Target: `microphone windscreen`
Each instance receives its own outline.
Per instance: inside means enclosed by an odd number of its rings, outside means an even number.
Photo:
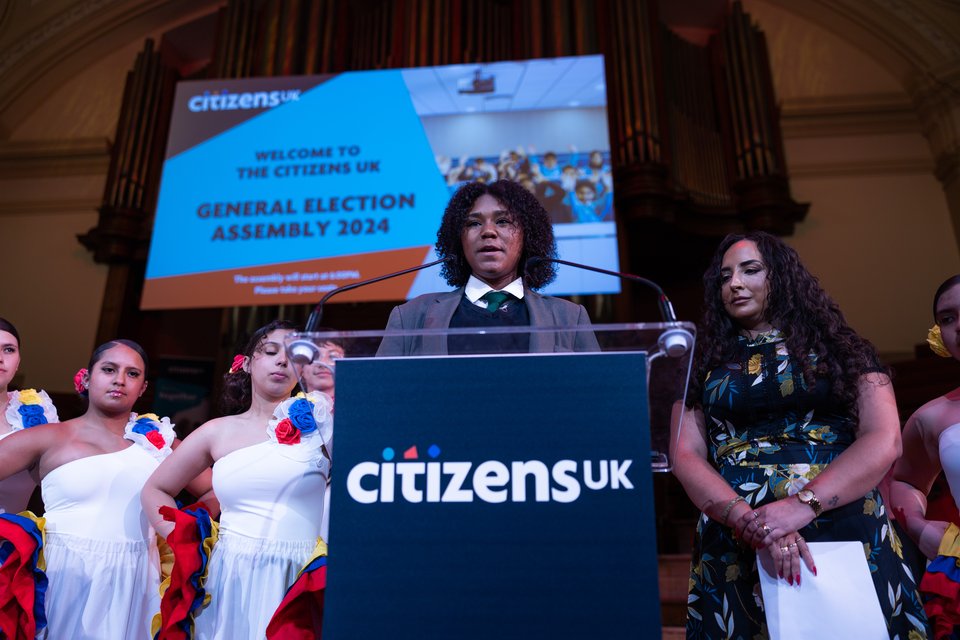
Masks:
[[[291,342],[287,345],[287,353],[290,360],[297,365],[304,365],[312,363],[319,355],[319,350],[310,339],[299,339]]]

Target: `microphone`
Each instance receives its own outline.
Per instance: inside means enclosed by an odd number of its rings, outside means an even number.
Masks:
[[[320,324],[322,317],[324,304],[331,298],[340,293],[431,267],[454,260],[453,256],[448,257],[424,264],[339,287],[327,292],[319,301],[311,313],[305,326],[305,334],[314,331]],[[287,346],[288,355],[291,361],[299,365],[311,364],[320,353],[311,340],[302,338],[290,342]]]
[[[531,268],[539,263],[550,262],[613,276],[626,280],[640,283],[654,290],[658,295],[658,305],[663,323],[677,325],[678,321],[672,304],[660,286],[650,280],[637,275],[609,270],[555,258],[533,256],[527,259],[524,268],[524,273],[528,274]],[[658,339],[659,347],[670,357],[680,357],[687,353],[693,345],[694,339],[692,333],[681,327],[672,327],[665,330]]]

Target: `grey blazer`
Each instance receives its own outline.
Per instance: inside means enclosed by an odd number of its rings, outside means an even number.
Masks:
[[[425,294],[394,308],[390,315],[386,330],[444,329],[448,327],[455,311],[464,293],[464,288],[449,292]],[[531,326],[590,326],[590,321],[584,306],[560,299],[542,295],[524,287],[524,300],[529,313]],[[592,331],[532,332],[530,344],[530,352],[594,351],[599,351],[599,346]],[[377,356],[424,355],[447,355],[446,335],[415,337],[383,337]]]

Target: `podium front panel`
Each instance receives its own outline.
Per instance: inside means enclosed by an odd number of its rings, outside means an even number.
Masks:
[[[324,633],[325,638],[457,639],[562,638],[652,638],[661,636],[650,463],[646,354],[634,352],[525,354],[521,355],[390,358],[349,358],[337,363],[336,427]]]

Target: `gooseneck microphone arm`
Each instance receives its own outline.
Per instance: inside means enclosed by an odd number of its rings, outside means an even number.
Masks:
[[[550,258],[538,256],[528,258],[524,266],[525,275],[529,273],[530,268],[541,262],[550,262],[604,274],[643,284],[657,293],[659,310],[664,324],[677,325],[678,321],[671,302],[659,285],[652,281],[637,275],[609,270],[555,258]],[[662,332],[658,340],[661,351],[670,357],[680,357],[688,353],[694,344],[694,336],[681,326],[672,326]]]
[[[305,326],[305,332],[311,332],[316,330],[322,319],[324,304],[335,295],[361,287],[431,267],[452,260],[448,257],[431,262],[373,278],[353,283],[339,287],[328,292],[320,299],[311,313]]]
[[[658,305],[663,321],[669,323],[678,322],[672,304],[660,286],[650,280],[637,275],[609,270],[555,258],[549,258],[538,256],[532,256],[525,262],[525,273],[529,273],[530,268],[541,262],[548,262],[560,264],[616,277],[640,283],[654,290],[658,296]]]

